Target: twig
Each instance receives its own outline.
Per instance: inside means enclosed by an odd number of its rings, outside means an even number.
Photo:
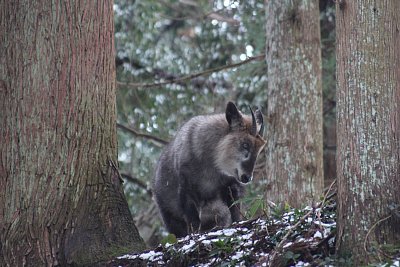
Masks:
[[[367,252],[368,253],[367,249],[367,245],[368,237],[374,228],[379,224],[386,220],[387,220],[393,216],[391,214],[385,217],[386,218],[381,219],[374,223],[367,233],[367,234],[364,241],[364,248],[365,252]]]
[[[334,179],[326,192],[324,196],[324,198],[320,205],[319,206],[319,207],[323,207],[324,206],[326,201],[328,198],[328,196],[332,188],[336,183],[336,178],[335,181]]]
[[[290,234],[292,234],[295,229],[314,211],[314,208],[311,209],[311,210],[306,213],[306,214],[302,216],[298,222],[291,227],[285,235],[277,246],[276,246],[275,250],[281,250],[283,246],[283,245]]]
[[[149,139],[156,143],[159,147],[161,147],[169,143],[168,142],[168,141],[164,139],[148,134],[138,132],[138,131],[120,123],[117,123],[117,127],[130,133],[137,137],[141,137]]]
[[[314,208],[313,208],[301,217],[299,221],[291,227],[282,239],[275,248],[273,253],[271,257],[270,263],[273,263],[273,261],[278,253],[279,252],[282,250],[284,244],[287,240],[288,238],[301,223],[305,221],[305,219],[316,209]],[[333,186],[336,182],[336,180],[334,180],[331,184],[327,192],[325,193],[323,201],[318,204],[316,208],[324,207],[323,206],[324,204],[327,199],[328,195],[330,192]]]
[[[168,81],[155,83],[137,83],[121,82],[117,81],[117,85],[120,86],[126,86],[134,88],[148,88],[157,87],[169,84],[178,83],[184,81],[193,79],[198,77],[201,76],[220,71],[226,69],[234,68],[248,63],[255,60],[259,60],[265,57],[265,54],[259,54],[261,55],[254,56],[240,62],[236,63],[213,68],[195,73],[193,74],[183,76],[179,78],[175,78]]]
[[[137,185],[143,189],[147,191],[145,192],[151,196],[152,196],[152,192],[147,186],[147,184],[142,181],[141,180],[126,173],[121,173],[120,175],[124,178],[133,183]]]

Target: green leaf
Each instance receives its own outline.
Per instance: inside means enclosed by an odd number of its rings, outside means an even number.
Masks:
[[[177,239],[175,235],[173,234],[169,234],[161,240],[161,243],[164,247],[167,243],[170,244],[175,244],[177,241]]]
[[[264,205],[263,199],[255,199],[251,205],[247,214],[248,217],[251,218],[255,216],[258,210],[262,209]]]

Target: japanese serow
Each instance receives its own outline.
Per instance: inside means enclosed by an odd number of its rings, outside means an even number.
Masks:
[[[261,111],[257,109],[254,114],[250,107],[251,116],[243,115],[232,102],[228,102],[225,114],[198,116],[191,119],[182,126],[173,139],[165,148],[158,162],[155,177],[153,181],[153,190],[155,199],[167,229],[179,238],[193,232],[208,230],[217,226],[225,227],[241,219],[240,205],[236,201],[244,195],[244,185],[252,180],[255,163],[258,155],[266,143],[262,136],[264,128],[263,117]]]

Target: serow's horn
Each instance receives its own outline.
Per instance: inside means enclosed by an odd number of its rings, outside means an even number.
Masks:
[[[252,123],[251,130],[250,134],[254,136],[256,136],[257,132],[257,125],[255,116],[253,111],[249,105],[250,112],[251,110],[252,119]]]
[[[256,120],[257,122],[260,126],[259,135],[263,136],[264,130],[264,125],[263,116],[262,112],[258,109],[256,109],[255,114],[256,112],[255,116],[256,114]]]

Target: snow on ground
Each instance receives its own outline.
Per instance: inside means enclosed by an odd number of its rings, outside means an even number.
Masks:
[[[269,218],[261,218],[235,223],[231,227],[200,234],[193,234],[180,239],[174,244],[159,245],[157,248],[138,254],[120,256],[109,265],[111,266],[197,266],[201,267],[216,266],[277,266],[275,265],[300,267],[311,266],[337,266],[334,261],[335,243],[334,235],[336,228],[335,216],[336,204],[332,199],[321,208],[306,207],[303,211],[293,209],[281,215],[276,215]],[[399,267],[399,258],[387,265],[383,264],[377,267]]]

